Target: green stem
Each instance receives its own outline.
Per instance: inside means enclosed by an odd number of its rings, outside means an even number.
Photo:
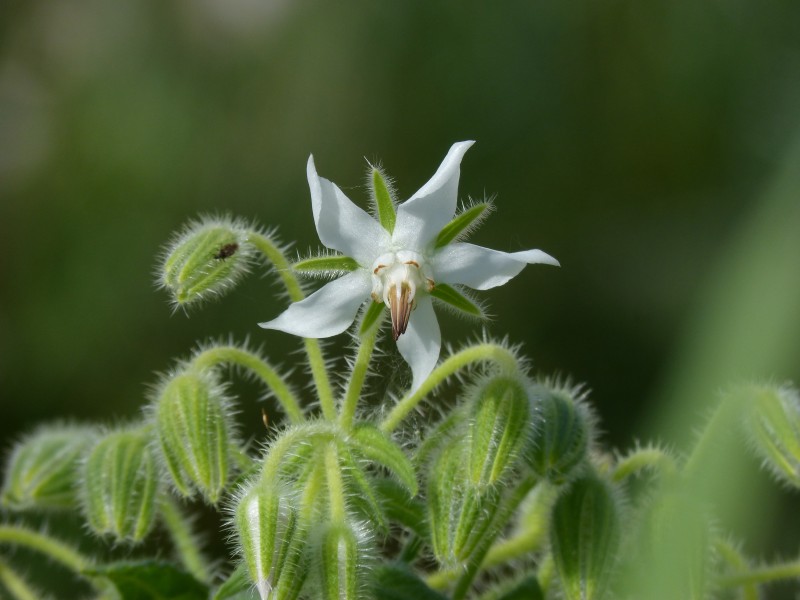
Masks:
[[[482,566],[489,550],[495,539],[502,532],[503,527],[536,484],[538,480],[535,476],[529,476],[523,479],[507,500],[499,509],[494,517],[494,528],[488,532],[475,552],[465,570],[458,581],[452,596],[453,600],[463,600]]]
[[[70,546],[41,533],[22,527],[11,525],[0,525],[0,544],[9,544],[23,546],[41,552],[84,578],[84,571],[95,564],[90,558],[84,556]]]
[[[725,540],[721,539],[717,539],[713,544],[719,556],[738,573],[747,571],[748,567],[747,562],[737,548]],[[743,600],[758,600],[760,596],[756,582],[742,584],[742,596]]]
[[[385,433],[391,433],[402,421],[422,400],[429,393],[449,377],[458,371],[474,363],[481,362],[495,362],[503,372],[514,372],[519,368],[516,356],[506,348],[498,344],[482,343],[465,349],[451,356],[435,369],[417,390],[401,399],[385,419],[379,428]]]
[[[718,582],[722,587],[729,588],[753,584],[766,583],[781,580],[792,579],[800,577],[800,560],[796,560],[790,562],[777,564],[741,572],[725,576],[719,578]]]
[[[282,377],[258,355],[234,346],[215,346],[204,351],[195,357],[192,364],[196,368],[201,369],[212,368],[221,364],[233,364],[245,368],[260,378],[275,395],[292,423],[298,423],[304,420],[303,414],[296,396]]]
[[[678,471],[677,466],[671,456],[658,448],[642,448],[635,451],[621,459],[616,465],[612,474],[612,479],[616,484],[635,474],[647,468],[653,467],[662,471],[666,476],[671,477],[676,475]]]
[[[191,529],[191,524],[173,498],[164,494],[161,499],[161,515],[164,523],[171,537],[176,550],[181,561],[186,568],[195,578],[204,583],[209,583],[211,578],[211,569],[198,548],[198,542]]]
[[[374,350],[382,317],[361,336],[360,343],[348,385],[340,416],[340,424],[345,431],[349,430],[352,426],[357,405],[360,398],[366,376],[368,372],[369,366]]]
[[[0,560],[0,583],[11,595],[14,600],[40,600],[40,596],[18,575],[6,564]]]
[[[344,494],[344,486],[342,478],[341,467],[339,463],[336,445],[332,443],[326,447],[325,460],[326,478],[328,486],[330,507],[331,522],[338,524],[344,523],[346,519],[346,514]]]
[[[336,416],[334,397],[320,344],[316,339],[303,338],[305,347],[323,414],[327,420],[334,421]],[[248,233],[249,240],[272,264],[278,273],[286,288],[290,299],[293,303],[304,299],[305,295],[286,258],[278,246],[262,234],[252,231]]]
[[[230,444],[230,454],[235,462],[241,473],[246,474],[259,463],[251,457],[243,450],[235,444]]]
[[[728,394],[717,406],[712,416],[703,430],[684,466],[683,473],[687,480],[704,472],[703,463],[709,460],[713,460],[714,452],[720,441],[734,429],[731,419],[736,415],[735,409],[738,404],[732,396]]]
[[[273,442],[264,461],[260,479],[270,485],[275,481],[285,456],[297,444],[303,441],[312,442],[316,440],[334,439],[336,431],[329,423],[320,423],[312,425],[305,425],[287,431]]]

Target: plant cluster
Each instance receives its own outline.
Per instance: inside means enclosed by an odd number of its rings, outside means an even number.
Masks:
[[[740,435],[777,479],[800,488],[800,397],[788,386],[746,385],[725,395],[691,451],[682,458],[657,445],[639,445],[621,455],[601,448],[597,420],[582,387],[532,374],[518,347],[485,338],[440,357],[441,338],[433,301],[477,319],[485,313],[470,291],[503,285],[530,263],[558,264],[541,250],[505,253],[463,242],[492,206],[478,201],[456,211],[460,162],[470,143],[454,144],[434,178],[401,205],[381,168],[369,167],[374,218],[350,202],[334,184],[318,176],[312,159],[307,166],[313,212],[325,253],[291,262],[273,235],[235,219],[203,219],[189,224],[169,245],[159,266],[159,281],[177,307],[190,307],[229,291],[246,274],[264,263],[276,272],[292,304],[285,312],[261,326],[302,336],[313,396],[310,400],[260,353],[243,345],[214,343],[202,347],[162,376],[138,422],[112,427],[57,423],[41,427],[17,441],[7,457],[2,494],[0,589],[16,600],[62,597],[58,590],[20,574],[21,561],[5,549],[20,548],[45,555],[85,583],[87,594],[97,598],[270,599],[451,599],[757,598],[763,582],[800,575],[797,562],[754,567],[721,529],[699,490],[719,438]],[[226,379],[229,365],[260,380],[284,411],[262,448],[254,450],[237,431],[237,404]],[[374,367],[376,350],[395,344],[410,369],[410,385],[383,393],[385,374]],[[63,512],[78,513],[95,548],[89,553],[83,540],[67,540],[47,530],[48,519]],[[342,333],[355,322],[353,352],[344,368],[327,356],[318,339]],[[223,514],[228,527],[220,532],[200,532],[189,511],[200,502]],[[212,564],[201,543],[217,533],[231,540],[231,560]],[[319,275],[330,280],[307,296],[297,274]],[[433,392],[447,385],[455,393],[450,402],[432,401]],[[386,397],[366,403],[371,385]]]

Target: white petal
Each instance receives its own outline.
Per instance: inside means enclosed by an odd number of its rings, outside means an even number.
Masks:
[[[401,354],[412,370],[412,392],[418,389],[435,367],[439,357],[441,345],[441,339],[440,330],[430,296],[424,294],[418,298],[416,307],[411,316],[407,330],[397,339],[397,345]]]
[[[456,211],[460,170],[460,163],[465,153],[474,142],[464,141],[453,145],[434,176],[407,201],[400,205],[397,214],[397,219],[393,236],[394,246],[412,250],[423,251],[425,247],[453,217]]]
[[[435,255],[433,262],[435,282],[461,284],[476,289],[483,290],[502,285],[518,274],[526,264],[547,264],[560,266],[557,260],[540,250],[534,250],[506,253],[467,243],[454,243],[448,245]]]
[[[319,177],[316,171],[313,156],[310,156],[307,165],[307,176],[311,194],[313,215],[320,240],[326,247],[336,250],[355,259],[359,264],[368,267],[388,244],[390,237],[387,231],[370,215],[351,202],[337,186],[325,178]]]
[[[341,333],[353,323],[359,308],[370,295],[371,281],[368,271],[359,269],[327,284],[303,300],[294,303],[276,318],[258,325],[267,329],[273,329],[308,338],[325,338]]]

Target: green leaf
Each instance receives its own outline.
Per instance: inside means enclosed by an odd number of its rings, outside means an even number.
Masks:
[[[457,290],[449,285],[440,283],[436,285],[430,293],[434,297],[473,317],[484,318],[485,316],[480,307],[478,306]]]
[[[407,489],[393,478],[380,478],[373,481],[373,486],[379,497],[385,514],[390,521],[396,522],[413,532],[422,539],[429,539],[430,534],[427,525],[425,506],[420,500],[411,497]]]
[[[396,214],[394,205],[387,185],[382,172],[378,168],[373,168],[372,175],[372,180],[374,199],[378,214],[379,221],[384,228],[391,234],[394,230],[396,219]]]
[[[318,256],[301,260],[293,264],[292,268],[296,271],[309,274],[322,274],[327,275],[331,273],[348,272],[356,270],[360,266],[354,259],[347,256]]]
[[[359,335],[362,336],[367,333],[383,313],[385,307],[382,302],[372,302],[366,310],[360,326]]]
[[[419,576],[414,573],[404,563],[391,563],[379,567],[375,572],[372,584],[372,597],[376,600],[406,600],[410,598],[417,600],[447,600],[446,596],[430,588]]]
[[[85,572],[90,576],[101,576],[111,581],[119,593],[122,600],[207,600],[209,593],[209,589],[189,574],[168,563],[151,561],[141,562],[121,562],[97,567]]]
[[[435,248],[440,248],[445,246],[450,243],[472,226],[476,225],[491,207],[490,202],[483,202],[474,205],[459,214],[452,220],[441,230],[436,239]]]
[[[350,438],[353,448],[359,454],[382,465],[391,471],[409,491],[412,495],[416,495],[418,488],[415,471],[411,462],[399,447],[388,437],[375,426],[364,424],[357,427]]]
[[[515,581],[507,582],[503,582],[494,589],[492,589],[480,596],[480,600],[543,600],[544,596],[537,578],[533,573]]]
[[[222,583],[213,596],[211,600],[258,600],[259,597],[248,576],[246,566],[243,562],[233,571],[226,581]]]

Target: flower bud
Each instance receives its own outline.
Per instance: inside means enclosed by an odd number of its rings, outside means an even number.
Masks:
[[[164,258],[159,270],[159,284],[167,289],[176,305],[183,306],[196,304],[211,297],[220,296],[236,285],[241,277],[248,272],[252,251],[251,247],[247,242],[247,231],[241,223],[223,219],[191,222],[184,231],[174,239],[166,250]]]
[[[328,525],[322,533],[318,543],[318,558],[320,562],[320,571],[322,592],[321,597],[327,600],[354,600],[359,598],[359,573],[362,561],[356,533],[350,525],[345,523],[336,523]]]
[[[179,373],[166,381],[157,393],[153,411],[160,448],[175,487],[182,496],[191,497],[198,491],[210,504],[217,504],[224,490],[229,477],[229,446],[232,428],[232,412],[223,387],[218,381],[214,371],[187,370]]]
[[[14,446],[7,463],[5,471],[6,475],[2,495],[2,501],[15,509],[37,508],[42,509],[66,509],[74,507],[78,461],[93,440],[95,433],[91,428],[67,425],[52,425],[40,428],[25,437]]]
[[[537,384],[530,390],[534,414],[537,426],[534,430],[532,442],[529,446],[526,456],[529,464],[537,474],[555,483],[562,483],[572,475],[575,468],[580,465],[586,456],[590,437],[591,415],[580,397],[576,398],[569,390],[552,388]]]
[[[111,535],[121,540],[141,541],[149,531],[154,521],[155,495],[158,484],[158,475],[149,444],[149,435],[146,429],[113,431],[101,439],[91,450],[83,467],[83,512],[92,530],[101,535]]]
[[[751,386],[740,391],[748,408],[745,412],[744,427],[754,453],[762,460],[764,465],[779,479],[795,487],[800,487],[800,398],[796,390],[787,386],[778,387],[766,386]]]
[[[607,483],[592,476],[584,476],[575,481],[554,505],[550,535],[551,547],[555,565],[566,600],[591,600],[606,597],[610,576],[617,559],[620,542],[621,532],[618,502]]]
[[[518,380],[510,377],[495,377],[480,387],[473,402],[470,430],[469,465],[470,482],[481,488],[497,483],[512,467],[525,444],[531,428],[530,415],[531,417],[530,402],[524,388]]]
[[[240,498],[234,512],[234,525],[239,537],[241,550],[251,578],[254,582],[262,600],[290,600],[297,597],[307,574],[307,570],[304,553],[307,537],[303,528],[299,526],[297,512],[289,496],[262,482],[256,481]]]

